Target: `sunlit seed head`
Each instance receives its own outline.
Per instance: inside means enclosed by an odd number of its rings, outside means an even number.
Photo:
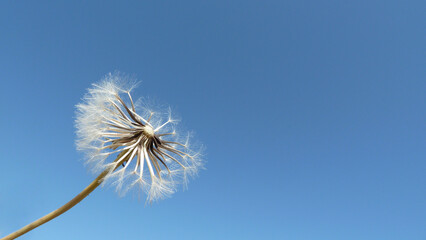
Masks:
[[[116,74],[109,74],[100,84],[94,84],[85,97],[83,103],[77,105],[78,112],[76,123],[78,139],[77,143],[78,149],[85,151],[88,155],[87,162],[93,166],[95,171],[102,171],[106,169],[112,169],[104,180],[113,179],[118,191],[124,193],[132,187],[137,186],[146,192],[150,202],[168,196],[174,192],[176,184],[181,183],[185,185],[187,176],[196,174],[198,170],[202,165],[201,155],[199,151],[194,151],[188,148],[188,140],[182,137],[174,130],[175,120],[171,118],[170,110],[165,111],[168,117],[163,120],[161,112],[155,112],[142,108],[138,108],[133,101],[130,91],[134,86],[127,86],[122,77]]]

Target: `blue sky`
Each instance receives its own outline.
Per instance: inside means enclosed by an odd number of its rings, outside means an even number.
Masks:
[[[21,238],[30,240],[121,239],[250,239],[330,240],[426,239],[426,211],[426,131],[425,8],[425,1],[127,1],[6,1],[0,3],[0,104],[1,109],[0,128],[0,236],[10,233],[60,206],[79,192],[95,178],[83,165],[83,155],[75,150],[75,107],[91,84],[110,72],[117,70],[134,76],[143,82],[132,94],[169,105],[181,116],[184,127],[196,131],[196,138],[206,146],[207,169],[191,182],[187,191],[180,191],[170,198],[148,206],[132,196],[118,197],[112,188],[98,189],[73,209]]]

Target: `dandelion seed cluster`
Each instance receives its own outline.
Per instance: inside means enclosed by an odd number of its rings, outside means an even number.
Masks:
[[[77,148],[86,153],[86,163],[90,165],[94,172],[109,170],[103,182],[112,182],[121,195],[134,187],[146,191],[148,201],[152,201],[166,197],[175,192],[177,184],[182,183],[186,186],[187,178],[196,174],[202,166],[201,152],[191,150],[189,144],[189,135],[183,138],[176,131],[177,120],[172,119],[170,109],[167,113],[167,120],[164,120],[164,113],[153,111],[146,107],[142,107],[134,102],[130,93],[134,85],[129,84],[126,79],[117,74],[109,74],[100,82],[93,85],[85,96],[82,103],[77,105],[77,117],[76,121],[77,135]]]

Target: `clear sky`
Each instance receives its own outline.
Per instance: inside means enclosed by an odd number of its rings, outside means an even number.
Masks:
[[[425,1],[299,1],[249,1],[44,1],[2,0],[0,4],[0,164],[0,236],[10,233],[60,206],[79,192],[95,178],[83,164],[83,155],[75,150],[75,107],[90,86],[109,72],[117,70],[134,76],[143,82],[132,94],[170,105],[181,118],[184,127],[196,131],[196,138],[206,146],[207,169],[189,184],[189,188],[150,206],[130,195],[120,199],[112,188],[100,188],[70,211],[26,235],[24,240],[129,239],[204,239],[375,240],[426,239],[426,72]]]

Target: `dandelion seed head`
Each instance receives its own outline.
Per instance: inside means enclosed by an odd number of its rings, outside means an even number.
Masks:
[[[110,182],[121,195],[134,188],[142,190],[146,193],[149,202],[167,197],[174,193],[177,185],[182,184],[186,187],[188,176],[195,176],[202,165],[201,149],[196,151],[190,148],[190,135],[180,135],[176,130],[177,120],[173,118],[170,108],[164,113],[160,111],[154,111],[139,100],[134,101],[130,92],[137,84],[129,83],[128,79],[118,74],[109,74],[100,82],[92,85],[80,104],[77,105],[76,131],[77,137],[76,145],[78,150],[85,152],[86,163],[94,173],[98,173],[102,171],[109,170],[105,178],[104,183]]]

